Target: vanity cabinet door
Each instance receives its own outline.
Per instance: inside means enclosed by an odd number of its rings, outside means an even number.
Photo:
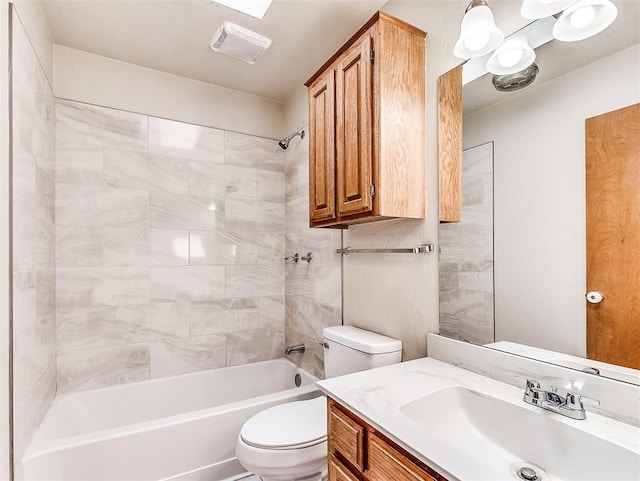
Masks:
[[[330,399],[329,404],[328,431],[329,435],[328,447],[330,456],[338,454],[348,462],[361,471],[364,471],[364,442],[365,428],[357,422],[337,408],[334,402]]]
[[[360,481],[360,478],[355,475],[338,460],[334,455],[330,455],[328,468],[329,474],[329,481]]]
[[[368,445],[368,477],[369,481],[388,481],[392,480],[415,481],[440,481],[429,475],[405,456],[375,434],[370,434]]]

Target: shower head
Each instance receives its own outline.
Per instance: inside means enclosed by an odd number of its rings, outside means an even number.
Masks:
[[[295,132],[284,139],[280,140],[278,144],[283,150],[287,149],[291,140],[295,137],[299,135],[303,140],[305,136],[305,132],[302,128],[301,130]]]

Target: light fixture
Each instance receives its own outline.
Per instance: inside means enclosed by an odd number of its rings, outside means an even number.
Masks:
[[[225,6],[237,11],[241,12],[256,18],[261,19],[264,17],[273,0],[212,0],[213,3]]]
[[[501,44],[504,39],[504,35],[501,30],[497,28],[492,11],[487,5],[486,0],[473,0],[469,5],[462,20],[460,35],[454,47],[454,55],[459,58],[464,59],[474,58],[482,56],[493,50]]]
[[[506,75],[518,72],[530,66],[535,60],[536,56],[535,52],[530,46],[524,36],[512,36],[505,41],[501,46],[496,49],[487,62],[486,67],[489,72],[498,75]]]
[[[528,19],[538,19],[551,16],[560,12],[576,1],[577,0],[523,0],[521,8],[521,16]]]
[[[553,36],[558,40],[568,42],[579,41],[593,36],[603,31],[614,21],[617,16],[617,7],[609,0],[579,0],[572,4],[562,12],[553,28]]]

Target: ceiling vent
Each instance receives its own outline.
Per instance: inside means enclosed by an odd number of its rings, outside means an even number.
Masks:
[[[248,29],[227,21],[225,21],[216,32],[211,41],[210,46],[212,50],[241,60],[247,63],[252,64],[256,62],[264,53],[272,43],[271,39],[267,38]]]

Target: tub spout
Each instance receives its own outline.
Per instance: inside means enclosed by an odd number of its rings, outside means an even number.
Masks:
[[[305,351],[305,345],[303,344],[297,344],[299,345],[287,346],[285,350],[285,355],[290,355],[296,353],[304,353]]]

